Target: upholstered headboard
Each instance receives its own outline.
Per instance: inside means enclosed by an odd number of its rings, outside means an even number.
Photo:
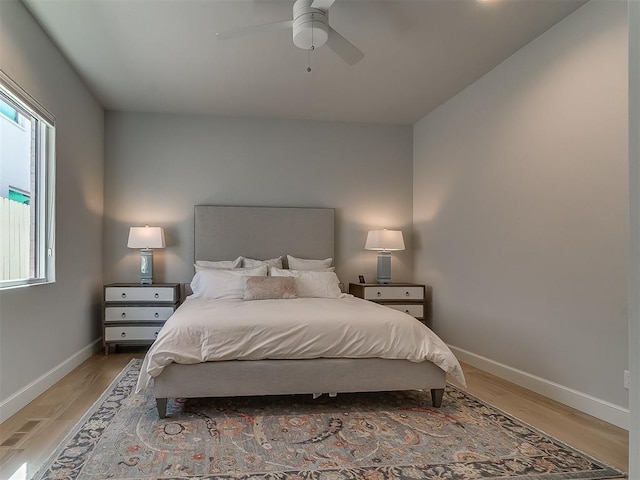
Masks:
[[[194,252],[194,260],[231,260],[241,256],[257,259],[266,259],[282,256],[286,267],[286,254],[302,258],[322,259],[334,256],[334,208],[258,207],[196,205],[195,209],[194,230],[195,245]]]

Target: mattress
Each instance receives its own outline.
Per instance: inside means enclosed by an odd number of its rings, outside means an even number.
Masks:
[[[445,343],[425,325],[405,313],[349,295],[344,295],[339,298],[306,298],[248,301],[237,299],[188,298],[165,324],[145,357],[138,382],[137,392],[144,388],[171,363],[190,364],[214,361],[243,360],[266,360],[336,358],[375,358],[408,360],[412,362],[432,362],[464,385],[464,376],[459,363]]]

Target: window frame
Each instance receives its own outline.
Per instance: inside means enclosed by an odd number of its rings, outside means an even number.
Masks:
[[[17,105],[19,114],[32,117],[36,122],[32,150],[32,154],[36,158],[31,160],[35,165],[33,188],[30,203],[33,209],[32,217],[33,225],[30,229],[30,248],[33,264],[28,278],[9,280],[0,280],[0,290],[55,282],[55,117],[43,106],[0,69],[0,98],[9,102],[10,106]]]

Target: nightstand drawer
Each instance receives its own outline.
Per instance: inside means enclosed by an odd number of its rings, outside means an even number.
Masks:
[[[172,315],[175,309],[173,306],[160,306],[156,307],[150,306],[135,306],[127,307],[113,306],[105,308],[105,321],[110,322],[150,321],[165,321]]]
[[[105,341],[111,342],[136,341],[141,341],[141,340],[154,342],[162,326],[125,326],[121,327],[105,327]]]
[[[424,288],[416,286],[393,286],[371,287],[364,287],[364,299],[369,300],[424,300]]]
[[[396,310],[406,313],[414,317],[419,318],[424,318],[424,305],[420,304],[385,304],[385,306],[389,307]]]
[[[105,287],[105,301],[108,302],[174,302],[176,301],[176,289],[172,287],[153,286],[149,287],[142,287],[124,286],[122,287],[114,286]]]

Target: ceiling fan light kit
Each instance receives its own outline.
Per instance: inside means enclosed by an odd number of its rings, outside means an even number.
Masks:
[[[329,35],[328,12],[312,7],[313,0],[297,0],[294,5],[293,10],[293,14],[294,18],[292,27],[293,39],[294,44],[299,48],[307,50],[319,47],[323,45],[327,42]]]
[[[220,39],[227,39],[244,35],[288,28],[292,28],[293,42],[299,48],[310,51],[325,44],[344,61],[349,65],[353,65],[363,58],[364,54],[329,25],[329,9],[335,0],[297,0],[293,6],[293,20],[289,20],[260,25],[251,26],[215,34]]]

